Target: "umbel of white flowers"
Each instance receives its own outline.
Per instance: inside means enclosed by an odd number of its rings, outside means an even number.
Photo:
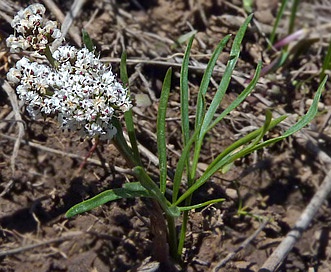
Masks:
[[[58,25],[56,21],[46,21],[44,17],[45,11],[45,7],[41,4],[34,4],[27,7],[26,9],[19,11],[12,21],[11,25],[15,31],[15,35],[11,35],[7,38],[6,43],[12,53],[16,52],[20,52],[22,50],[33,50],[38,52],[42,52],[46,47],[54,42],[64,40],[61,31],[57,27]]]
[[[116,80],[116,76],[112,72],[111,67],[104,64],[96,57],[94,53],[85,48],[80,49],[67,45],[59,47],[52,55],[56,63],[56,68],[49,65],[33,62],[25,57],[18,61],[15,68],[11,68],[7,74],[7,79],[16,85],[16,91],[20,99],[26,103],[29,114],[36,119],[46,115],[57,115],[59,122],[63,128],[78,131],[82,137],[97,137],[100,139],[111,139],[116,133],[116,129],[111,123],[113,115],[129,110],[132,106],[128,91]],[[15,27],[24,25],[33,26],[35,21],[35,16],[39,18],[44,13],[45,9],[41,4],[34,4],[24,10],[19,12],[15,17],[13,25],[14,29],[19,32]],[[15,47],[12,51],[25,48],[17,46],[17,43],[12,43],[13,38],[11,35],[7,40],[7,45]],[[29,38],[29,41],[24,41],[24,36],[20,36],[21,45],[27,43],[34,38]],[[55,28],[53,29],[48,29],[48,33],[55,33],[59,29]],[[46,46],[55,40],[48,39],[44,44]],[[39,29],[38,31],[29,31],[29,33],[40,33]],[[26,23],[26,21],[32,19],[31,23]],[[24,19],[19,22],[18,17]],[[45,25],[51,26],[50,22]]]

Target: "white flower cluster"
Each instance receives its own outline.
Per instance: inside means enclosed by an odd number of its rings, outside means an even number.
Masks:
[[[31,49],[40,52],[44,50],[48,44],[49,47],[54,41],[59,41],[63,40],[62,34],[60,30],[58,29],[58,25],[56,21],[46,21],[44,17],[45,11],[45,7],[41,4],[32,4],[25,9],[18,12],[12,21],[11,25],[15,31],[15,35],[11,35],[7,38],[6,43],[12,53],[17,52],[24,50]]]
[[[125,112],[132,107],[128,91],[117,80],[110,67],[102,63],[94,53],[85,48],[81,49],[77,49],[72,46],[66,45],[60,47],[53,53],[53,57],[56,62],[56,68],[35,62],[31,61],[25,57],[18,61],[15,68],[11,68],[7,74],[7,79],[11,82],[17,85],[16,91],[20,99],[24,101],[27,105],[27,110],[33,118],[39,118],[45,115],[57,115],[58,120],[63,128],[73,130],[78,130],[82,137],[97,137],[101,139],[111,139],[116,133],[116,129],[112,124],[112,117],[119,112]]]

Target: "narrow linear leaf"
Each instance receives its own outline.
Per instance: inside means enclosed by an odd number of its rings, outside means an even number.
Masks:
[[[200,137],[204,136],[207,129],[215,115],[215,113],[219,106],[223,98],[231,80],[232,74],[239,57],[241,44],[247,28],[252,18],[253,14],[249,15],[245,21],[238,31],[237,35],[235,37],[230,53],[230,60],[229,60],[222,78],[221,82],[213,99],[208,109],[202,124],[201,130]]]
[[[219,198],[221,199],[216,199],[194,205],[182,207],[178,207],[178,208],[181,212],[184,211],[188,211],[190,210],[202,208],[207,206],[210,205],[221,202],[225,201],[225,199],[223,198]]]
[[[220,169],[222,169],[226,166],[231,164],[237,159],[243,157],[248,154],[252,153],[252,152],[261,148],[260,144],[256,144],[256,138],[258,138],[265,134],[263,127],[251,133],[240,139],[233,144],[224,151],[211,163],[207,169],[202,177],[202,179],[200,178],[198,182],[202,182],[202,183],[206,182],[208,178],[209,178]],[[283,116],[271,121],[268,130],[270,130],[286,118],[286,116]],[[248,143],[255,138],[255,141],[247,146],[241,149],[246,143]]]
[[[205,117],[206,107],[205,98],[214,68],[219,56],[230,39],[231,35],[227,35],[220,41],[213,53],[209,61],[203,76],[200,86],[198,94],[196,109],[195,122],[195,131],[198,131],[200,135],[200,133],[203,122]],[[189,182],[193,181],[195,174],[197,165],[202,144],[202,140],[199,140],[195,145],[191,173],[189,178]],[[188,185],[191,186],[191,184]]]
[[[271,129],[270,125],[272,120],[272,115],[271,111],[267,109],[265,121],[263,127],[260,129],[259,130],[260,132],[256,138],[247,146],[241,149],[239,153],[238,151],[236,154],[240,154],[240,152],[245,152],[245,150],[252,150],[262,139],[267,132],[267,131]],[[225,162],[221,168],[221,171],[228,171],[233,164],[234,160],[233,161],[229,158],[231,158],[231,155],[228,155],[227,158],[230,161],[227,165]],[[283,120],[282,117],[279,121]]]
[[[166,74],[163,84],[159,105],[157,119],[157,138],[158,156],[159,160],[160,178],[160,191],[164,194],[166,190],[167,170],[167,162],[166,139],[166,120],[165,122],[168,102],[170,92],[171,84],[172,69],[170,67]]]
[[[127,70],[127,64],[126,66],[127,60],[127,55],[126,51],[123,51],[121,56],[120,69],[120,77],[122,82],[125,87],[128,86],[129,82]]]
[[[193,30],[189,32],[182,35],[177,39],[177,43],[180,44],[182,44],[188,40],[189,40],[193,37],[191,36],[195,36],[197,32],[197,30]]]
[[[197,103],[196,116],[195,125],[195,129],[199,129],[201,126],[204,116],[204,105],[203,100],[206,94],[214,68],[219,56],[223,50],[229,40],[231,36],[232,35],[227,35],[220,41],[212,55],[209,61],[205,71],[200,85],[198,98]]]
[[[257,137],[261,132],[262,128],[260,128],[239,139],[234,143],[227,148],[220,154],[216,158],[208,167],[201,177],[189,188],[187,190],[173,205],[177,205],[179,204],[188,197],[196,190],[201,186],[215,173],[225,165],[224,160],[233,153],[233,151],[250,142]],[[270,129],[277,125],[279,123],[287,117],[283,116],[271,121]]]
[[[292,4],[291,13],[289,24],[288,32],[289,34],[293,33],[294,29],[296,25],[296,17],[298,6],[300,2],[300,0],[294,0]]]
[[[272,118],[272,114],[270,110],[268,108],[266,111],[266,115],[264,124],[261,130],[261,132],[254,140],[251,144],[251,146],[254,146],[259,143],[264,136],[267,132],[269,129],[270,131],[270,126]]]
[[[298,122],[284,133],[282,137],[285,138],[291,135],[310,123],[316,115],[318,111],[318,105],[322,92],[323,91],[328,78],[328,76],[325,76],[318,89],[314,97],[313,102],[308,111]]]
[[[320,77],[320,81],[321,80],[323,79],[325,75],[325,71],[331,68],[331,40],[330,38],[329,43],[327,53],[323,61],[322,70]]]
[[[128,164],[129,167],[134,167],[140,164],[139,162],[134,155],[132,150],[124,137],[123,132],[122,125],[119,120],[115,117],[112,118],[112,123],[115,128],[116,128],[117,132],[112,140],[113,143],[120,152],[121,154],[125,159]]]
[[[181,99],[180,97],[181,109],[181,122],[184,146],[186,145],[189,140],[190,135],[189,126],[189,113],[188,109],[189,105],[189,97],[188,78],[188,74],[189,58],[192,45],[194,38],[194,34],[190,39],[187,46],[184,56],[183,61],[181,68],[180,83],[180,93]]]

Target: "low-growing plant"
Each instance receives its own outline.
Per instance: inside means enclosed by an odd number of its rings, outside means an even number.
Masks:
[[[181,124],[183,148],[172,178],[168,176],[167,151],[166,113],[171,86],[172,69],[167,70],[164,80],[157,114],[157,144],[159,164],[159,179],[156,183],[148,173],[140,157],[134,126],[131,98],[128,88],[128,77],[126,69],[126,54],[122,55],[120,69],[122,85],[112,72],[110,67],[102,64],[96,54],[95,49],[86,32],[83,36],[86,48],[80,49],[66,45],[52,49],[53,41],[64,40],[55,22],[45,20],[43,16],[45,9],[41,4],[35,4],[18,13],[12,24],[16,32],[6,40],[13,53],[22,50],[31,50],[47,57],[49,64],[41,64],[24,57],[7,74],[7,79],[16,85],[17,95],[26,102],[29,113],[36,118],[47,115],[56,115],[62,127],[78,131],[83,138],[96,138],[99,142],[110,140],[124,157],[132,171],[132,181],[124,184],[122,188],[108,190],[76,205],[67,211],[66,217],[69,218],[115,200],[135,197],[148,198],[164,212],[158,218],[166,222],[167,230],[167,238],[170,254],[175,260],[180,261],[183,251],[189,218],[189,211],[224,201],[223,197],[192,205],[192,196],[200,191],[202,186],[217,172],[227,169],[237,160],[255,151],[280,141],[296,132],[308,124],[314,118],[318,109],[317,105],[327,78],[325,77],[317,90],[312,104],[307,113],[291,127],[281,135],[264,141],[264,136],[287,117],[281,116],[273,119],[270,110],[266,111],[264,123],[262,127],[237,140],[218,154],[202,174],[198,176],[197,169],[201,151],[206,135],[233,110],[254,90],[261,72],[261,63],[258,64],[254,76],[251,81],[232,103],[219,114],[215,114],[229,86],[233,72],[239,57],[241,44],[252,16],[248,16],[233,40],[229,58],[222,79],[210,104],[206,104],[206,97],[214,67],[219,56],[230,40],[232,35],[225,36],[216,47],[209,61],[201,82],[196,103],[194,129],[189,128],[189,101],[190,93],[188,81],[190,53],[194,36],[189,39],[184,56],[180,74],[180,94]],[[124,112],[125,128],[129,136],[129,144],[125,139],[120,118]],[[181,216],[181,230],[177,232],[177,221]],[[171,181],[167,187],[167,180]],[[170,195],[165,191],[170,191]]]

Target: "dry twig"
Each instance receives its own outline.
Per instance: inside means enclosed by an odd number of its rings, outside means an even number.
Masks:
[[[235,257],[235,255],[243,249],[247,247],[257,236],[265,227],[269,221],[270,220],[265,220],[255,232],[249,237],[234,251],[230,253],[222,260],[216,265],[212,271],[215,272],[219,271],[226,263]]]
[[[17,123],[19,131],[18,132],[18,136],[15,142],[13,153],[11,159],[11,168],[13,175],[15,171],[15,162],[18,155],[19,147],[20,147],[20,143],[24,135],[24,124],[22,119],[21,116],[18,104],[18,102],[16,94],[14,90],[9,84],[7,81],[4,81],[1,87],[7,94],[11,104],[14,114],[15,120]]]
[[[77,45],[80,46],[81,44],[81,38],[80,33],[70,27],[73,22],[74,19],[78,14],[81,8],[86,1],[87,0],[76,0],[73,4],[70,10],[65,17],[63,13],[62,12],[52,0],[43,0],[44,3],[60,23],[62,23],[62,28],[61,30],[64,36],[68,33]]]
[[[63,34],[65,36],[73,22],[73,21],[80,12],[83,6],[87,0],[75,0],[71,7],[70,11],[67,14],[63,22],[62,26],[61,31]],[[76,33],[76,34],[79,38],[79,42],[78,39],[78,37],[75,41],[80,47],[81,43],[80,35]]]

